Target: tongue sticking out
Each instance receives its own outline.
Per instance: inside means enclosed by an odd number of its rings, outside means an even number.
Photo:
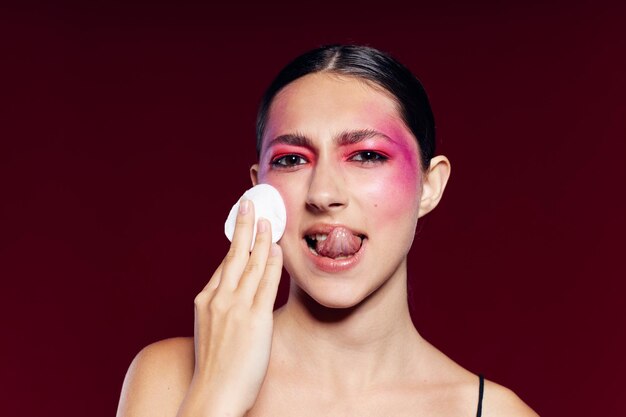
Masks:
[[[348,229],[341,227],[335,227],[325,240],[316,240],[316,252],[323,257],[336,258],[342,256],[350,256],[355,254],[360,249],[362,242],[361,238],[351,233]]]

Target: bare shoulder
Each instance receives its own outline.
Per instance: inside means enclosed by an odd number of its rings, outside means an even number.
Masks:
[[[159,341],[151,344],[142,349],[135,357],[129,367],[124,380],[116,417],[169,416],[176,416],[178,408],[184,397],[193,375],[194,361],[194,351],[193,338],[178,337]]]
[[[539,415],[526,404],[511,390],[494,382],[486,380],[484,389],[482,417],[536,417]]]

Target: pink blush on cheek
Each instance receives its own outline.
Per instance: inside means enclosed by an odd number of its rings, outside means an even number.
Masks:
[[[376,212],[372,218],[385,224],[391,222],[400,217],[404,217],[413,213],[416,217],[416,212],[419,208],[419,201],[422,177],[417,147],[417,143],[413,137],[400,134],[390,136],[389,129],[384,133],[393,138],[394,142],[389,160],[380,167],[372,170],[376,175],[370,175],[366,171],[351,187],[365,197],[367,205],[375,208]]]
[[[355,185],[355,189],[360,190],[371,205],[377,208],[377,213],[381,215],[376,217],[390,220],[397,216],[405,215],[409,211],[418,210],[419,190],[420,177],[418,171],[407,167],[405,163],[399,162],[390,167],[386,172],[370,179],[367,184]]]

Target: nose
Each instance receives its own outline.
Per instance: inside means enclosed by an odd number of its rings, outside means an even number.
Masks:
[[[328,164],[319,164],[312,170],[307,196],[306,205],[308,209],[314,212],[320,213],[339,210],[348,206],[348,197],[342,173],[334,169]]]

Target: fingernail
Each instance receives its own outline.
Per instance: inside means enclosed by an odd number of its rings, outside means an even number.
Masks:
[[[257,233],[262,233],[266,232],[268,227],[267,222],[268,221],[262,218],[258,220],[257,225]]]
[[[246,214],[249,210],[249,200],[245,199],[242,199],[240,202],[239,209],[239,213],[242,214]]]

